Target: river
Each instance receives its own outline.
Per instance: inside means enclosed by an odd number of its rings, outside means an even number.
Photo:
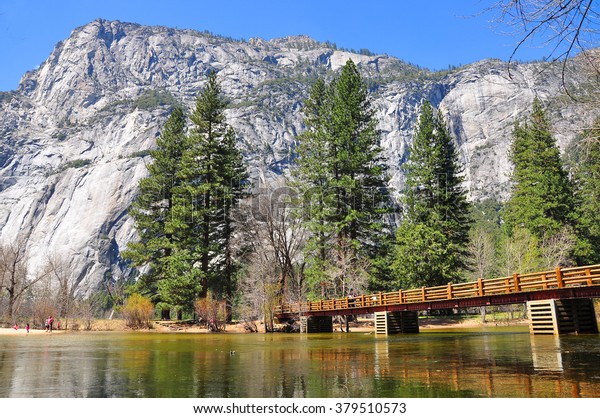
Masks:
[[[166,398],[215,397],[224,398],[331,397],[600,397],[600,336],[531,336],[521,328],[513,329],[503,327],[498,333],[480,329],[453,331],[428,330],[412,335],[377,336],[365,333],[295,334],[179,334],[102,332],[0,336],[0,397],[49,397],[70,398],[89,397]]]

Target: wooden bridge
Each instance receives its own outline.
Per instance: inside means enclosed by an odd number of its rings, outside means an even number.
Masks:
[[[600,296],[600,264],[582,267],[558,268],[548,271],[524,274],[514,274],[513,276],[489,279],[480,279],[476,281],[464,283],[450,283],[446,285],[356,296],[334,299],[281,305],[276,308],[275,315],[282,319],[301,316],[310,317],[330,317],[338,315],[351,315],[384,312],[414,312],[426,310],[449,309],[520,303],[528,303],[528,308],[533,307],[530,311],[530,317],[544,317],[548,314],[541,312],[567,310],[566,316],[573,316],[572,304],[566,303],[567,309],[561,305],[557,308],[555,304],[544,309],[540,308],[540,304],[533,301],[564,300],[588,300]],[[552,333],[558,333],[560,319],[555,312]],[[401,314],[395,318],[402,318]],[[546,319],[537,322],[543,323]]]

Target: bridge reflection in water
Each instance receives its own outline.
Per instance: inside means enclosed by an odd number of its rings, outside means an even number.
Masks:
[[[275,315],[281,319],[301,316],[309,318],[387,312],[387,314],[378,316],[382,320],[380,329],[385,329],[387,334],[404,332],[405,324],[408,329],[418,329],[418,322],[411,323],[413,316],[407,312],[441,309],[450,309],[509,304],[548,301],[584,300],[600,296],[600,264],[581,267],[559,268],[549,271],[523,274],[491,279],[482,279],[472,282],[447,285],[364,295],[341,298],[280,305],[275,310]],[[546,333],[557,334],[565,332],[582,333],[598,333],[592,303],[574,302],[565,303],[549,302],[547,305],[534,304],[530,310],[531,333]],[[329,329],[326,319],[315,320],[315,330],[322,332]],[[308,321],[306,329],[311,329]],[[535,326],[542,322],[544,326]]]
[[[561,345],[561,337],[555,336],[531,337],[531,350],[529,354],[524,350],[526,343],[522,334],[514,336],[515,345],[502,344],[503,353],[499,354],[499,342],[503,337],[496,335],[478,335],[472,337],[473,350],[479,350],[480,354],[474,359],[469,356],[461,356],[460,350],[464,350],[465,340],[470,337],[463,335],[459,337],[462,341],[456,344],[456,351],[443,356],[433,347],[429,353],[426,346],[418,352],[403,352],[393,343],[378,343],[375,355],[375,371],[380,379],[399,379],[404,382],[420,382],[424,387],[448,386],[454,393],[468,395],[494,397],[600,397],[600,384],[598,370],[586,370],[581,368],[581,362],[586,353],[581,353],[572,342]],[[589,362],[600,361],[598,350],[599,337],[594,337],[596,350],[587,353]]]

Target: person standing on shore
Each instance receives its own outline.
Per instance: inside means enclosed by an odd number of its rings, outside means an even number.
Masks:
[[[29,323],[26,323],[26,333],[29,334],[30,327]]]

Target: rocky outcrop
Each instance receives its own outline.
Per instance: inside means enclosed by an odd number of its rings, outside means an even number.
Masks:
[[[210,71],[216,71],[231,105],[226,117],[235,129],[254,178],[270,179],[284,172],[292,161],[296,137],[302,130],[301,104],[316,76],[329,77],[349,59],[353,59],[368,80],[378,118],[383,148],[390,168],[390,185],[400,190],[403,180],[402,164],[406,159],[414,124],[422,101],[427,98],[442,109],[456,138],[464,163],[470,198],[507,197],[510,168],[507,156],[513,123],[526,113],[536,95],[549,107],[560,146],[565,147],[576,137],[578,128],[590,122],[595,114],[582,111],[581,105],[569,101],[556,106],[562,96],[559,70],[539,64],[515,65],[509,78],[505,63],[490,60],[470,65],[446,74],[432,73],[385,55],[372,56],[337,50],[306,37],[291,37],[267,41],[258,38],[245,42],[193,31],[98,20],[74,30],[70,37],[58,44],[48,59],[36,70],[25,74],[17,91],[0,94],[0,240],[11,243],[19,236],[26,237],[32,269],[43,265],[48,257],[60,258],[69,265],[80,292],[87,293],[104,280],[128,274],[117,254],[136,235],[126,211],[135,195],[139,179],[146,175],[147,151],[152,148],[174,102],[191,108]]]

